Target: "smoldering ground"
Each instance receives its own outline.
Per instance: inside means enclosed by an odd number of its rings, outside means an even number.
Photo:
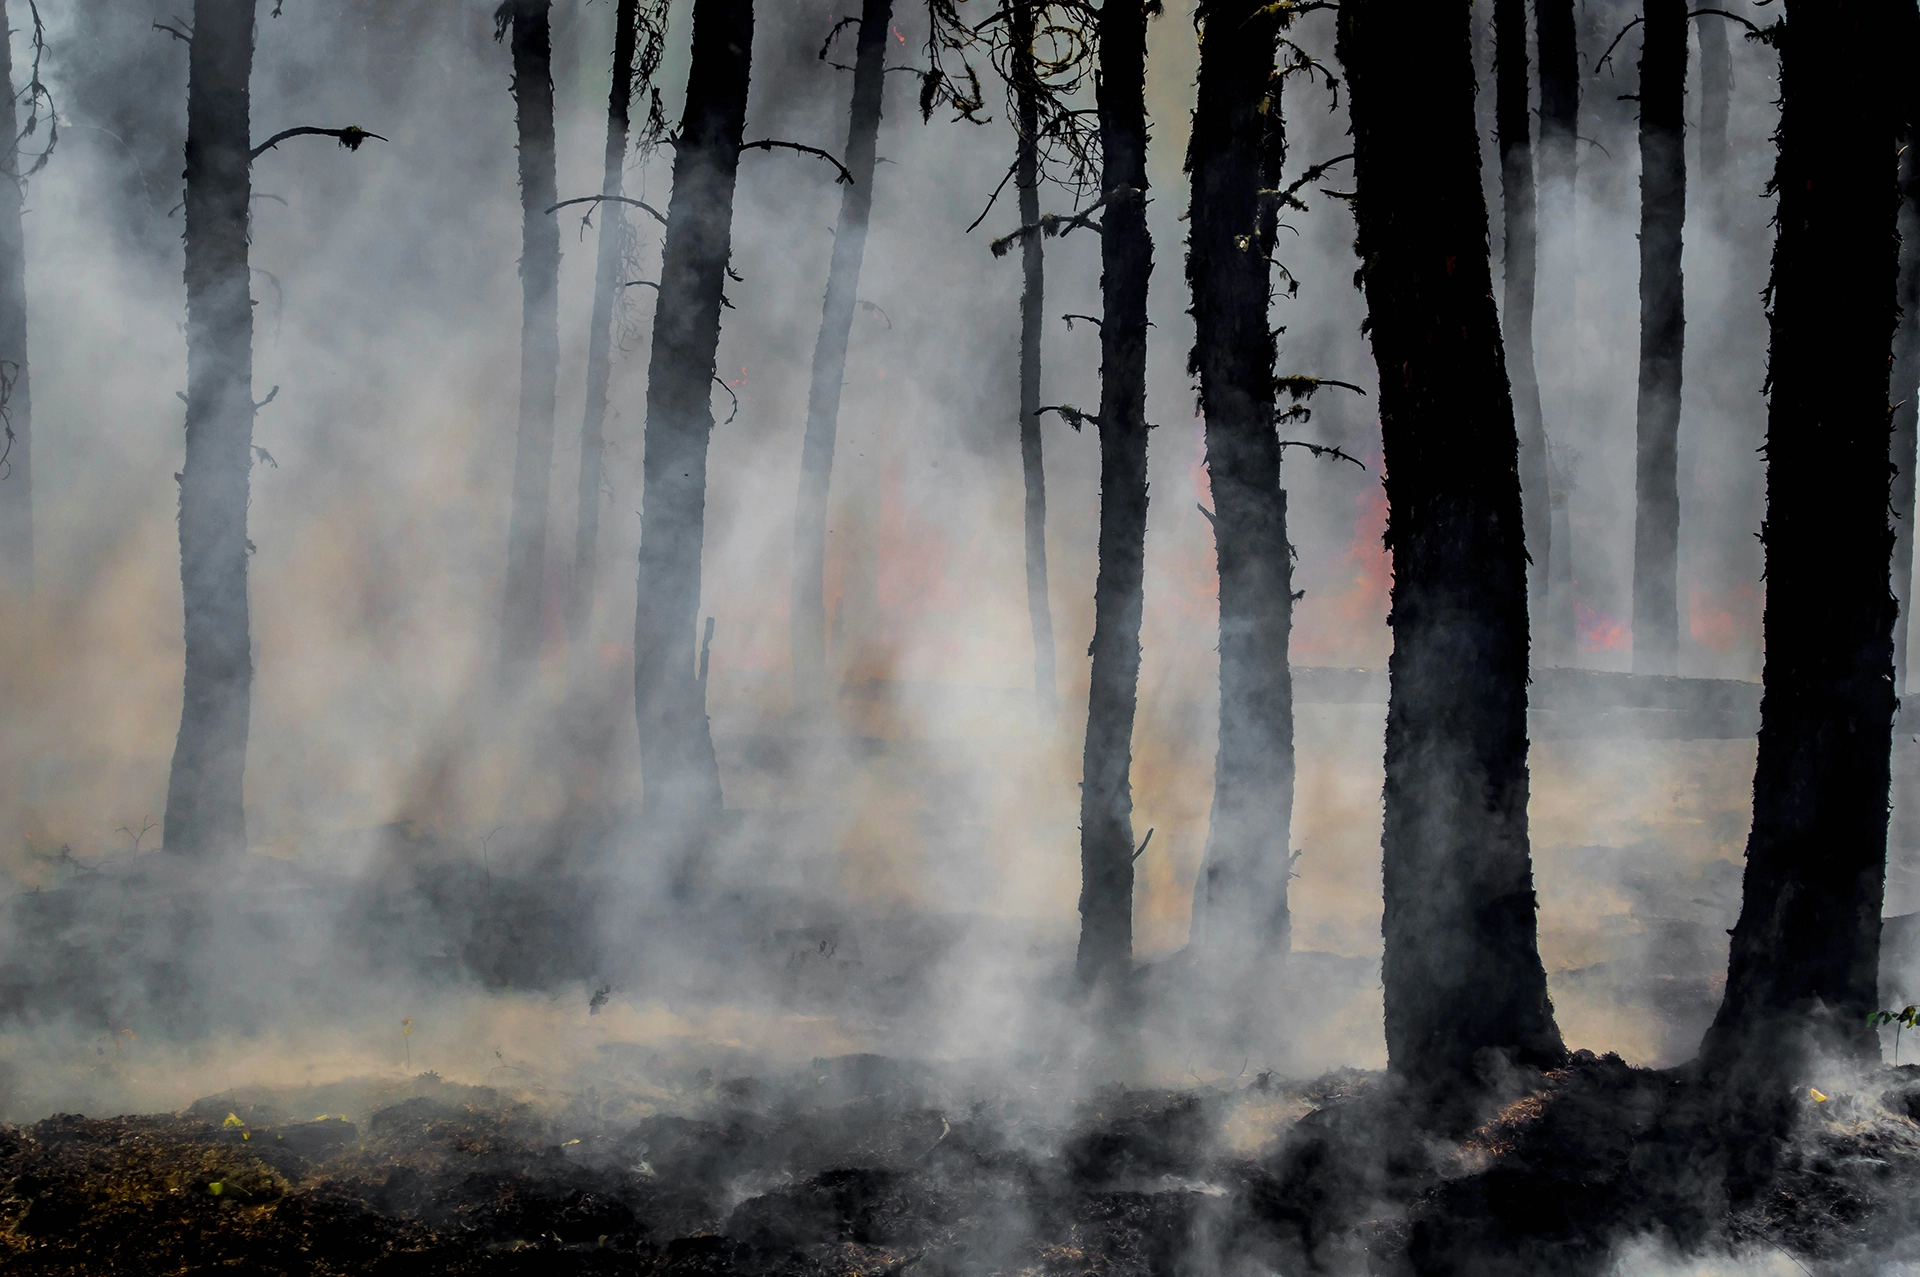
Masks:
[[[501,1247],[724,1269],[1155,1271],[1352,1264],[1529,1153],[1516,1116],[1455,1149],[1417,1151],[1428,1172],[1380,1198],[1359,1169],[1331,1249],[1306,1236],[1299,1162],[1319,1133],[1294,1123],[1372,1085],[1336,1070],[1380,1068],[1380,684],[1302,677],[1293,963],[1245,1004],[1194,1005],[1180,971],[1211,794],[1218,608],[1178,259],[1194,36],[1184,9],[1150,28],[1152,497],[1134,790],[1143,851],[1134,911],[1145,1010],[1126,1052],[1097,1051],[1063,998],[1072,959],[1078,759],[1094,569],[1098,444],[1047,418],[1052,603],[1067,687],[1057,721],[1031,712],[1014,425],[1017,273],[984,245],[1013,224],[1010,196],[966,235],[1013,153],[1006,123],[920,122],[910,75],[890,76],[829,522],[828,601],[840,694],[833,731],[799,730],[786,702],[788,532],[809,357],[838,195],[827,166],[790,152],[744,160],[720,363],[702,606],[715,620],[708,693],[730,815],[701,908],[677,905],[641,827],[629,697],[647,303],[628,308],[613,372],[610,463],[589,682],[612,742],[590,789],[555,765],[567,671],[559,624],[595,233],[563,209],[562,356],[543,681],[517,710],[484,704],[498,624],[519,335],[512,103],[487,4],[293,4],[262,24],[252,106],[257,134],[302,123],[373,128],[387,143],[277,151],[256,173],[253,230],[260,419],[250,527],[256,674],[245,867],[181,880],[152,851],[179,702],[179,577],[173,529],[183,374],[177,204],[187,65],[165,4],[45,5],[62,147],[30,187],[28,222],[39,548],[35,597],[5,602],[0,833],[7,857],[4,1116],[17,1201],[74,1199],[77,1213],[16,1219],[19,1238],[67,1237],[76,1266],[157,1200],[192,1202],[144,1237],[246,1262],[265,1210],[356,1239],[328,1263],[508,1264]],[[1544,964],[1568,1042],[1658,1067],[1690,1056],[1720,994],[1753,776],[1753,723],[1736,704],[1689,725],[1536,679],[1532,816]],[[1758,676],[1762,259],[1771,54],[1736,41],[1734,212],[1688,220],[1690,332],[1683,505],[1689,675]],[[1625,669],[1630,566],[1633,160],[1630,57],[1589,87],[1594,135],[1583,154],[1579,331],[1545,389],[1570,432],[1584,666]],[[1370,462],[1367,472],[1287,454],[1300,666],[1382,670],[1390,644],[1373,397],[1316,401],[1310,436]],[[1280,250],[1301,289],[1277,306],[1283,369],[1373,386],[1343,202],[1321,198]],[[786,4],[758,15],[749,133],[839,149],[848,79],[814,55],[838,11]],[[1767,1272],[1778,1240],[1839,1261],[1868,1241],[1831,1222],[1876,1200],[1864,1189],[1829,1212],[1780,1210],[1747,1232],[1659,1235],[1660,1210],[1591,1215],[1599,1247],[1567,1261],[1637,1270],[1705,1247]],[[560,196],[596,191],[611,5],[555,9]],[[1097,312],[1098,244],[1073,234],[1048,243],[1047,403],[1097,398],[1098,336],[1056,316]],[[1860,1082],[1849,1125],[1808,1108],[1806,1149],[1905,1168],[1896,1088]],[[1347,150],[1345,108],[1304,85],[1288,89],[1296,169]],[[1910,782],[1912,745],[1898,752],[1890,914],[1914,912]],[[675,8],[659,83],[671,120],[686,76],[687,10]],[[1651,1084],[1588,1061],[1556,1085],[1617,1098]],[[1582,38],[1588,65],[1630,13],[1595,5]],[[630,170],[628,191],[664,203],[667,159]],[[925,18],[903,11],[889,51],[915,63]],[[651,277],[660,238],[639,218],[633,278]],[[84,1167],[112,1164],[131,1188],[89,1196]],[[1299,38],[1330,61],[1331,24],[1309,20]]]

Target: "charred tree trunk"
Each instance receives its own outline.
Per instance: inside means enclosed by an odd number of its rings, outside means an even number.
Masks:
[[[178,479],[185,651],[182,715],[169,780],[162,840],[169,851],[211,856],[244,853],[246,842],[242,792],[249,722],[252,671],[249,621],[247,516],[255,407],[251,397],[253,328],[248,247],[250,189],[249,82],[254,45],[256,0],[196,0],[190,58],[185,216],[188,370],[185,463]]]
[[[1894,6],[1793,0],[1783,32],[1775,247],[1771,282],[1769,387],[1764,692],[1741,914],[1732,936],[1725,996],[1702,1048],[1708,1066],[1791,1078],[1815,1047],[1879,1061],[1878,1039],[1866,1022],[1876,997],[1890,787],[1894,606],[1889,590],[1888,358],[1895,317],[1894,85]]]
[[[1526,35],[1525,0],[1495,0],[1496,128],[1498,133],[1504,234],[1504,339],[1517,428],[1524,525],[1529,560],[1528,583],[1529,616],[1546,617],[1553,530],[1548,458],[1533,343],[1537,224]]]
[[[1344,0],[1337,47],[1349,86],[1355,154],[1357,239],[1380,387],[1393,574],[1390,684],[1385,763],[1383,975],[1390,1071],[1435,1094],[1470,1086],[1492,1052],[1525,1064],[1547,1064],[1563,1054],[1538,951],[1527,820],[1528,621],[1516,436],[1490,277],[1487,216],[1479,182],[1466,6]],[[1404,85],[1423,84],[1424,128],[1407,128]]]
[[[1197,336],[1188,371],[1199,378],[1219,577],[1220,720],[1214,796],[1195,936],[1215,963],[1242,968],[1290,947],[1288,896],[1290,821],[1295,782],[1292,689],[1288,652],[1292,620],[1292,578],[1279,444],[1274,416],[1276,341],[1268,319],[1276,192],[1285,154],[1280,81],[1274,70],[1280,15],[1257,0],[1213,0],[1203,6],[1198,95],[1188,156],[1191,190],[1188,274]]]
[[[1687,0],[1645,0],[1644,40],[1640,71],[1641,228],[1639,237],[1641,321],[1637,411],[1636,504],[1633,592],[1633,664],[1636,674],[1677,674],[1679,643],[1678,574],[1679,531],[1678,452],[1684,334],[1682,242],[1686,203],[1684,112],[1688,33]]]
[[[26,189],[18,141],[20,135],[4,9],[0,3],[0,84],[6,95],[0,106],[0,143],[7,147],[0,157],[0,189],[5,191],[0,209],[0,377],[4,377],[4,428],[0,466],[0,586],[30,592],[33,582],[32,441],[22,211]]]
[[[1097,424],[1101,447],[1101,492],[1094,628],[1081,803],[1081,932],[1075,969],[1082,988],[1117,988],[1129,977],[1131,965],[1133,858],[1130,776],[1131,744],[1137,702],[1147,501],[1147,424],[1145,418],[1147,303],[1153,246],[1146,220],[1146,121],[1144,87],[1148,0],[1106,0],[1098,18],[1099,68],[1097,102],[1103,159],[1101,393]]]
[[[721,789],[705,702],[705,685],[696,667],[695,630],[700,601],[708,449],[713,427],[711,394],[730,251],[733,201],[749,84],[754,20],[752,0],[696,0],[687,96],[677,143],[649,366],[635,639],[635,696],[647,822],[682,860],[682,886],[691,885],[692,853],[721,810]]]
[[[629,235],[621,197],[635,75],[639,0],[618,0],[603,173],[603,199],[597,210],[601,218],[591,332],[589,338],[586,405],[581,438],[574,562],[569,584],[567,622],[570,645],[577,657],[587,641],[595,597],[600,500],[604,470],[604,426],[607,412],[616,299],[625,282],[621,277]]]
[[[842,386],[871,208],[877,136],[881,120],[886,43],[892,15],[892,0],[864,0],[859,24],[845,163],[854,180],[844,185],[821,321],[814,352],[796,510],[791,615],[794,702],[814,705],[826,698],[826,625],[824,595],[826,523]]]
[[[1057,710],[1057,673],[1048,581],[1045,477],[1039,417],[1044,289],[1044,252],[1042,236],[1032,233],[1022,238],[1022,272],[1019,403],[1019,437],[1025,496],[1024,515],[1026,585],[1034,652],[1035,701],[1043,717],[1051,722]],[[1016,183],[1020,226],[1033,226],[1039,223],[1039,81],[1033,53],[1037,0],[1017,0],[1011,11],[1011,62],[1017,100]]]
[[[1920,158],[1915,149],[1920,143],[1920,112],[1914,109],[1918,95],[1909,93],[1900,141],[1900,201],[1898,219],[1900,242],[1898,301],[1902,313],[1894,344],[1891,395],[1894,402],[1892,441],[1893,488],[1891,505],[1896,539],[1891,576],[1897,605],[1894,665],[1897,695],[1905,695],[1908,685],[1908,653],[1912,622],[1916,472],[1920,467],[1920,341]],[[1910,51],[1920,43],[1910,40],[1902,46]],[[1908,28],[1920,27],[1920,20],[1912,20]]]
[[[1574,354],[1577,298],[1576,189],[1580,70],[1573,0],[1534,0],[1535,34],[1539,76],[1540,138],[1538,156],[1537,300],[1544,301],[1548,321],[1536,332],[1537,344],[1545,347],[1549,366],[1565,366]],[[1565,664],[1573,659],[1576,649],[1573,549],[1567,525],[1571,475],[1565,466],[1554,466],[1550,457],[1548,481],[1551,486],[1552,530],[1546,574],[1549,587],[1545,612],[1536,620],[1535,631],[1545,663]],[[1543,422],[1552,417],[1564,433],[1564,402],[1543,404]],[[1545,438],[1555,438],[1555,429],[1543,428]]]
[[[557,201],[553,92],[551,78],[550,0],[506,0],[494,15],[502,35],[510,24],[519,143],[519,174],[523,212],[523,249],[519,267],[523,290],[523,325],[519,409],[502,624],[501,661],[503,680],[510,690],[530,676],[541,647],[548,501],[551,475],[559,349],[558,324],[559,225],[549,210]]]

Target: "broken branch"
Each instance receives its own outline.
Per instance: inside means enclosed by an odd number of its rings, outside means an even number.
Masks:
[[[309,126],[302,126],[282,131],[253,149],[248,156],[250,160],[258,158],[268,150],[276,148],[279,143],[292,137],[308,135],[334,137],[344,149],[357,150],[367,140],[389,141],[383,136],[369,132],[356,126],[334,129]]]
[[[834,166],[840,175],[837,181],[844,184],[854,184],[854,177],[841,161],[823,149],[787,141],[768,139],[763,139],[741,144],[740,151],[744,151],[757,149],[770,151],[776,148],[788,149],[822,158]]]
[[[1292,440],[1280,440],[1278,446],[1283,449],[1292,445],[1307,449],[1316,458],[1330,458],[1348,461],[1356,465],[1365,472],[1368,468],[1364,463],[1348,454],[1336,446],[1320,445],[1304,441]]]
[[[656,209],[640,200],[624,196],[604,195],[592,195],[562,201],[544,211],[548,214],[552,214],[563,208],[581,203],[609,201],[638,207],[652,216],[663,226],[667,224],[667,217]]]

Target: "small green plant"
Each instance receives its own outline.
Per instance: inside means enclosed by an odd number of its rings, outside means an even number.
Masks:
[[[1897,1068],[1900,1036],[1903,1028],[1916,1026],[1916,1020],[1920,1018],[1920,1009],[1913,1005],[1909,1005],[1899,1012],[1883,1010],[1871,1013],[1868,1018],[1868,1026],[1877,1028],[1889,1024],[1894,1025],[1896,1034],[1893,1063]]]

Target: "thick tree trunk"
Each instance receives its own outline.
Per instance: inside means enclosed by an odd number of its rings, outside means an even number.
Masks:
[[[1076,968],[1081,987],[1117,988],[1131,969],[1133,859],[1130,776],[1131,742],[1137,703],[1147,500],[1147,424],[1145,418],[1147,303],[1153,246],[1146,220],[1146,120],[1144,86],[1147,5],[1144,0],[1108,0],[1100,10],[1097,102],[1103,159],[1101,393],[1097,424],[1101,446],[1101,490],[1094,628],[1081,803],[1081,929]]]
[[[607,410],[616,301],[625,281],[621,277],[629,234],[621,197],[635,73],[639,0],[618,0],[604,162],[602,195],[610,196],[596,207],[600,217],[594,301],[588,353],[586,406],[581,437],[574,562],[569,583],[567,621],[570,647],[577,659],[587,642],[595,596],[599,518],[604,469],[604,429]]]
[[[185,217],[188,372],[185,463],[178,479],[186,670],[181,721],[170,773],[162,840],[169,851],[212,856],[242,853],[246,846],[242,791],[249,721],[252,669],[249,625],[247,516],[253,418],[248,218],[250,198],[249,81],[254,44],[256,0],[196,0],[190,59]]]
[[[842,387],[871,208],[877,137],[881,119],[886,46],[892,12],[892,0],[864,0],[859,27],[845,161],[854,181],[844,184],[821,321],[814,352],[796,510],[791,612],[794,704],[817,704],[828,701],[824,588],[826,523]]]
[[[1043,718],[1052,722],[1057,710],[1056,656],[1050,606],[1046,533],[1046,490],[1039,416],[1044,293],[1044,252],[1042,235],[1028,234],[1021,239],[1023,286],[1020,304],[1019,438],[1025,495],[1024,514],[1026,586],[1034,652],[1035,701]],[[1033,226],[1039,222],[1039,82],[1033,54],[1037,0],[1016,0],[1011,13],[1012,70],[1016,80],[1017,114],[1016,183],[1020,226]]]
[[[530,676],[541,648],[548,502],[551,476],[559,350],[558,325],[559,224],[549,210],[557,201],[553,91],[551,79],[550,0],[507,0],[496,13],[496,22],[510,21],[519,146],[519,174],[523,214],[523,246],[519,269],[523,288],[523,323],[519,409],[502,624],[501,665],[503,680],[510,690]]]
[[[0,461],[0,588],[31,592],[33,581],[32,440],[26,306],[24,237],[21,214],[26,190],[17,141],[20,131],[12,82],[10,42],[0,37],[0,84],[7,94],[0,108],[0,175],[0,271],[0,375],[6,379],[3,443],[4,461]],[[4,4],[0,2],[0,32],[6,32]]]
[[[1645,0],[1643,52],[1640,67],[1641,228],[1639,237],[1641,322],[1637,409],[1636,506],[1633,593],[1633,668],[1639,674],[1676,675],[1679,647],[1678,568],[1679,533],[1678,452],[1684,334],[1682,243],[1686,204],[1684,112],[1688,33],[1687,0]]]
[[[1537,229],[1526,31],[1525,0],[1494,0],[1496,108],[1504,231],[1504,299],[1503,332],[1517,427],[1524,524],[1529,561],[1528,594],[1530,616],[1544,617],[1547,606],[1553,528],[1548,458],[1533,343]]]
[[[1383,975],[1389,1067],[1394,1074],[1437,1093],[1470,1086],[1493,1054],[1527,1064],[1549,1064],[1563,1054],[1539,955],[1527,823],[1528,621],[1516,434],[1491,288],[1487,217],[1479,182],[1466,6],[1344,0],[1337,47],[1349,85],[1357,179],[1357,239],[1380,387],[1393,574],[1390,682],[1385,764]],[[1407,127],[1405,85],[1423,85],[1421,128]]]
[[[1893,7],[1832,0],[1792,0],[1783,34],[1769,381],[1764,692],[1741,914],[1732,937],[1725,996],[1701,1049],[1710,1067],[1760,1068],[1767,1077],[1791,1076],[1816,1048],[1879,1061],[1878,1041],[1865,1018],[1875,1007],[1890,787],[1894,604],[1889,592],[1888,360],[1895,315],[1894,88],[1902,79],[1887,51],[1895,43]]]
[[[1543,303],[1544,321],[1536,325],[1536,347],[1545,350],[1546,367],[1570,367],[1576,355],[1577,267],[1576,217],[1577,137],[1581,77],[1573,0],[1534,0],[1536,50],[1539,72],[1540,139],[1538,153],[1537,301]],[[1567,522],[1572,475],[1566,464],[1555,466],[1549,457],[1552,512],[1545,609],[1533,624],[1543,663],[1564,664],[1573,660],[1576,652],[1573,547]],[[1563,376],[1543,405],[1544,436],[1564,442],[1570,433]]]
[[[1894,343],[1891,394],[1894,404],[1891,457],[1894,474],[1891,507],[1896,538],[1892,572],[1893,591],[1898,604],[1894,664],[1897,694],[1904,696],[1908,686],[1908,653],[1912,622],[1916,472],[1920,467],[1920,343],[1920,158],[1915,149],[1920,143],[1920,113],[1907,106],[1908,121],[1901,134],[1899,181],[1900,199],[1898,222],[1900,241],[1898,300],[1902,314]],[[1909,93],[1909,105],[1919,95]],[[1920,41],[1906,44],[1910,50]]]
[[[1199,377],[1218,564],[1220,721],[1213,804],[1196,919],[1198,939],[1214,965],[1243,969],[1290,947],[1289,834],[1295,780],[1292,689],[1288,652],[1292,618],[1292,581],[1280,452],[1274,416],[1276,341],[1268,320],[1274,199],[1286,152],[1280,83],[1274,72],[1280,16],[1258,0],[1211,0],[1203,8],[1197,103],[1188,155],[1191,190],[1188,272],[1197,335],[1189,369]]]
[[[649,367],[635,640],[635,700],[643,772],[645,820],[669,853],[679,852],[683,885],[691,884],[692,855],[721,808],[720,781],[696,658],[695,633],[700,601],[708,449],[713,427],[711,401],[724,286],[730,256],[733,201],[748,91],[754,23],[752,0],[696,0],[687,96],[677,145]]]

